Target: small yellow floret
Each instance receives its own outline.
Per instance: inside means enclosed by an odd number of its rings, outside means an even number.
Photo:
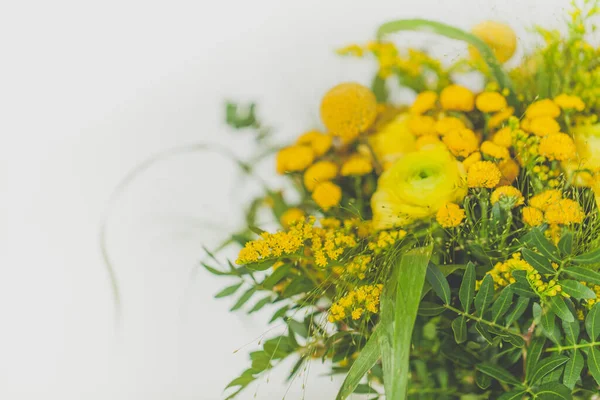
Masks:
[[[344,162],[341,168],[341,176],[348,176],[352,175],[356,176],[360,176],[368,174],[373,171],[373,167],[370,159],[360,155],[354,155]]]
[[[303,134],[297,139],[297,144],[303,145],[307,145],[311,147],[317,157],[324,155],[331,147],[333,139],[331,135],[324,134],[320,132],[315,130],[316,131],[310,131]]]
[[[485,113],[491,113],[501,111],[507,107],[507,103],[505,97],[499,93],[495,92],[485,92],[478,95],[475,102],[477,109]]]
[[[522,218],[524,223],[532,227],[538,226],[542,224],[544,219],[543,212],[537,208],[531,207],[524,207],[522,210]]]
[[[312,195],[313,200],[324,210],[326,211],[340,203],[342,195],[341,188],[337,185],[330,182],[322,182],[316,186]]]
[[[477,161],[469,168],[467,176],[467,183],[470,188],[493,188],[497,186],[502,176],[500,171],[494,163],[487,161]]]
[[[435,104],[437,100],[437,94],[432,91],[426,91],[418,94],[415,100],[410,108],[411,113],[418,114],[422,114],[434,108]]]
[[[545,116],[553,118],[557,118],[560,114],[560,109],[552,100],[548,99],[544,99],[535,102],[529,105],[526,110],[526,114],[527,118],[531,119]]]
[[[444,143],[453,155],[463,157],[467,157],[478,149],[478,140],[473,131],[469,129],[461,129],[459,130],[454,130],[447,133],[442,139]]]
[[[436,215],[436,220],[441,226],[445,228],[449,228],[456,227],[461,224],[465,217],[465,211],[456,204],[454,203],[449,203],[439,209]]]
[[[337,176],[338,170],[338,166],[334,163],[330,161],[320,161],[310,166],[305,172],[303,179],[305,186],[311,193],[320,182],[325,182],[333,179]]]
[[[543,137],[552,134],[560,132],[560,126],[557,121],[553,118],[548,116],[540,116],[527,121],[527,129],[531,132],[538,136]]]
[[[524,198],[520,190],[515,187],[511,186],[500,186],[493,191],[491,197],[491,203],[494,204],[501,202],[501,204],[506,204],[509,208],[513,208],[524,204]]]
[[[510,154],[508,149],[493,142],[489,141],[485,141],[481,144],[480,149],[481,153],[493,158],[501,160],[505,160],[510,158]]]
[[[568,225],[574,223],[580,223],[583,221],[584,215],[580,205],[576,201],[568,199],[563,199],[554,204],[549,205],[545,213],[545,218],[548,223],[553,224],[557,224]]]
[[[539,145],[539,154],[546,157],[550,160],[566,161],[572,159],[576,156],[576,147],[574,141],[569,135],[562,133],[554,133],[542,138]]]
[[[583,111],[585,108],[585,104],[581,98],[573,95],[562,94],[554,98],[554,102],[563,110],[573,109],[577,111]]]
[[[452,84],[443,89],[440,95],[440,101],[442,108],[446,110],[463,111],[471,111],[474,107],[474,94],[467,88],[456,84]]]
[[[303,145],[294,145],[285,148],[279,151],[276,158],[276,169],[279,174],[283,174],[289,172],[301,171],[307,168],[314,160],[314,153],[311,147]]]

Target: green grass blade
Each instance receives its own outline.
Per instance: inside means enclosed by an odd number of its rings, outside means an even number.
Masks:
[[[337,395],[336,400],[343,400],[349,397],[354,391],[364,376],[375,364],[381,356],[381,353],[378,341],[379,331],[379,326],[376,327],[371,336],[359,354],[358,358],[353,363]]]

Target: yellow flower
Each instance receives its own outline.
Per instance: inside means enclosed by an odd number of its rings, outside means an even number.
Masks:
[[[561,200],[548,206],[545,212],[545,218],[548,223],[553,224],[559,224],[568,225],[574,223],[580,223],[583,221],[584,215],[580,205],[575,201],[568,199],[561,199]]]
[[[560,126],[558,122],[554,118],[547,116],[540,116],[542,117],[537,117],[530,120],[526,129],[538,136],[542,137],[546,136],[550,134],[558,133],[560,130]]]
[[[552,204],[559,202],[562,198],[561,192],[555,189],[551,189],[534,196],[529,199],[529,205],[540,210],[544,211]]]
[[[523,222],[532,227],[540,226],[543,222],[543,212],[537,208],[531,207],[524,207],[522,210],[522,214]]]
[[[562,109],[565,110],[569,109],[573,109],[577,111],[583,111],[585,108],[585,104],[580,97],[572,95],[562,94],[554,98],[554,102]]]
[[[527,118],[531,119],[539,117],[546,117],[557,118],[560,114],[560,109],[552,100],[548,99],[544,99],[535,102],[529,105],[526,110],[526,114]]]
[[[496,128],[499,126],[510,117],[513,116],[514,112],[514,108],[510,107],[507,107],[507,108],[495,114],[489,118],[488,123],[488,127],[492,129]]]
[[[480,149],[481,153],[496,159],[505,160],[510,158],[510,154],[508,149],[490,141],[485,141],[481,144]]]
[[[321,118],[325,126],[330,133],[341,138],[346,142],[350,142],[356,138],[359,134],[367,130],[373,123],[377,115],[377,104],[375,96],[370,89],[357,83],[342,83],[329,90],[322,99],[320,110]]]
[[[507,205],[507,208],[513,208],[524,204],[524,198],[520,190],[515,187],[511,186],[500,186],[493,191],[490,199],[492,204],[500,202]]]
[[[436,220],[442,227],[447,228],[457,227],[464,220],[465,216],[465,211],[458,206],[457,204],[453,203],[448,203],[439,209],[436,215]]]
[[[482,157],[480,152],[474,152],[462,161],[465,171],[469,172],[468,171],[469,169],[474,163],[482,160]]]
[[[276,158],[276,169],[279,174],[283,174],[289,172],[301,171],[307,168],[314,160],[314,152],[310,147],[303,145],[294,145],[285,148],[279,151]]]
[[[364,285],[350,291],[346,295],[339,299],[330,307],[328,321],[333,323],[345,319],[348,315],[353,319],[358,319],[367,311],[371,313],[377,313],[379,309],[380,296],[383,289],[383,285]]]
[[[471,111],[474,107],[474,94],[467,88],[456,84],[452,84],[443,89],[440,95],[440,101],[442,108],[446,110],[465,111]]]
[[[340,55],[347,56],[351,56],[362,57],[364,53],[363,49],[360,45],[356,44],[352,44],[336,50],[336,53]]]
[[[290,208],[281,215],[280,220],[281,224],[284,228],[288,228],[294,223],[303,219],[305,216],[304,212],[298,208]]]
[[[417,136],[431,134],[435,134],[435,126],[436,122],[433,117],[429,116],[415,115],[410,118],[408,122],[408,126],[410,130],[413,134]]]
[[[502,176],[500,171],[494,163],[487,161],[477,161],[469,169],[467,176],[467,183],[469,188],[493,188],[497,186]]]
[[[426,91],[418,94],[415,100],[410,108],[411,113],[416,114],[422,114],[434,108],[435,104],[437,100],[437,94],[432,91]]]
[[[416,142],[416,148],[419,150],[424,149],[430,146],[442,145],[440,140],[438,136],[429,134],[427,135],[423,135],[418,138]]]
[[[473,131],[469,129],[463,129],[459,130],[454,130],[447,133],[442,139],[444,143],[455,156],[463,157],[467,157],[478,149],[478,140]]]
[[[491,113],[501,111],[507,107],[507,103],[505,97],[499,93],[495,92],[485,92],[478,95],[475,102],[477,109],[485,113]]]
[[[433,215],[445,204],[449,202],[460,202],[466,194],[466,188],[464,182],[464,172],[458,162],[444,148],[436,147],[429,150],[423,150],[408,154],[397,162],[380,176],[377,190],[372,197],[371,202],[373,213],[373,227],[377,230],[406,225],[416,220],[425,218]]]
[[[600,124],[596,124],[592,125],[583,125],[573,128],[574,140],[576,145],[579,164],[580,162],[579,168],[584,169],[596,170],[600,169]]]
[[[328,181],[333,179],[337,176],[338,170],[338,166],[334,163],[330,161],[319,161],[311,166],[305,171],[303,179],[305,186],[308,190],[312,192],[319,183]]]
[[[313,200],[325,211],[327,211],[331,208],[338,205],[340,203],[342,195],[341,188],[335,184],[328,182],[321,182],[316,186],[312,195]]]
[[[539,153],[551,160],[566,161],[572,159],[576,156],[576,149],[574,141],[569,135],[562,133],[554,133],[556,134],[551,134],[541,139],[539,146]]]
[[[512,143],[512,129],[509,127],[504,127],[497,131],[494,135],[492,139],[492,141],[496,144],[507,148],[511,147]]]
[[[377,158],[383,163],[394,161],[406,154],[415,150],[415,138],[408,128],[409,115],[405,114],[401,114],[388,124],[384,126],[381,130],[368,137],[369,142]]]
[[[296,143],[300,145],[305,145],[310,146],[317,157],[324,155],[331,148],[332,142],[332,136],[313,130],[303,134],[298,138]]]
[[[511,27],[505,24],[493,21],[484,21],[472,28],[472,33],[486,43],[492,50],[497,59],[502,63],[508,61],[514,53],[517,45],[517,39],[515,34]],[[470,52],[473,58],[479,58],[480,56],[478,51],[474,47],[470,47]]]
[[[435,127],[435,131],[442,136],[453,130],[458,130],[466,128],[465,124],[461,119],[454,117],[444,117],[437,121]]]
[[[373,169],[371,162],[368,158],[358,155],[354,155],[344,162],[341,168],[341,176],[347,176],[352,175],[359,176],[369,174]]]
[[[520,168],[517,162],[512,159],[508,159],[498,163],[498,167],[502,175],[502,178],[500,182],[501,185],[508,185],[512,184],[518,176],[520,171]]]

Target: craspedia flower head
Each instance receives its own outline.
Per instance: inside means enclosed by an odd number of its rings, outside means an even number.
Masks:
[[[370,159],[360,155],[353,155],[347,160],[342,164],[341,171],[341,176],[351,176],[349,175],[358,176],[365,175],[370,173],[373,169],[373,167]]]
[[[554,98],[554,102],[563,110],[570,110],[583,111],[585,108],[585,104],[581,98],[577,96],[564,94],[560,94],[560,95]]]
[[[501,111],[507,107],[507,103],[505,97],[499,93],[495,92],[485,92],[478,95],[475,102],[477,108],[482,112],[487,113],[491,113]]]
[[[560,130],[560,126],[558,122],[554,118],[547,116],[541,116],[529,120],[527,126],[527,130],[533,133],[538,136],[544,137],[550,134],[558,133]]]
[[[478,140],[473,131],[469,129],[462,129],[458,130],[454,130],[447,133],[442,139],[444,143],[455,156],[462,157],[467,157],[478,149]]]
[[[557,118],[560,114],[560,109],[552,100],[548,99],[543,99],[530,104],[527,108],[525,113],[527,118],[531,119],[539,117],[546,117]]]
[[[276,157],[276,169],[279,174],[283,174],[287,172],[292,172],[301,171],[307,168],[314,160],[314,152],[311,147],[303,145],[294,145],[285,148],[279,151]]]
[[[467,183],[469,188],[493,188],[497,186],[502,176],[500,171],[496,165],[489,161],[477,161],[469,168],[467,176]]]
[[[305,145],[310,146],[317,157],[324,155],[331,148],[333,139],[331,135],[324,134],[318,131],[314,130],[313,131],[309,131],[303,134],[298,138],[296,143],[300,145]]]
[[[489,141],[485,141],[481,144],[480,151],[485,155],[497,159],[501,160],[505,160],[511,157],[508,149],[493,142]]]
[[[304,219],[305,215],[301,209],[293,207],[294,208],[290,208],[283,213],[280,218],[281,225],[285,228],[288,228],[295,223]]]
[[[328,181],[333,179],[337,176],[338,170],[338,166],[334,163],[330,161],[320,161],[310,166],[304,173],[303,179],[305,186],[309,191],[313,191],[319,183]]]
[[[546,221],[550,224],[556,224],[569,225],[575,223],[580,223],[583,221],[584,215],[582,208],[576,201],[569,199],[561,199],[561,200],[548,206],[544,214]]]
[[[442,108],[446,110],[463,111],[471,111],[474,107],[474,94],[467,88],[456,84],[452,84],[443,89],[440,95],[440,101]]]
[[[454,203],[447,203],[439,209],[436,215],[436,220],[442,227],[447,228],[451,228],[459,226],[465,217],[465,211],[456,204]]]
[[[422,114],[434,108],[437,100],[437,94],[432,91],[426,91],[419,93],[410,108],[411,113],[418,114]]]
[[[493,142],[498,145],[504,147],[508,148],[511,147],[512,143],[512,129],[509,127],[504,127],[497,131],[494,135],[492,139]]]
[[[500,186],[493,191],[490,200],[492,204],[500,203],[502,207],[503,206],[508,209],[510,209],[524,204],[524,198],[520,190],[515,187],[511,186]]]
[[[449,132],[454,130],[465,129],[466,127],[464,123],[461,119],[454,117],[445,117],[440,119],[436,122],[435,129],[436,133],[441,135],[445,135]]]
[[[540,210],[544,211],[552,204],[559,202],[562,198],[562,194],[559,190],[551,189],[552,190],[547,190],[539,194],[534,196],[529,199],[529,205]]]
[[[575,158],[576,154],[576,147],[573,140],[569,135],[562,133],[554,133],[556,134],[551,134],[541,139],[539,146],[539,154],[546,157],[550,160],[566,161]]]
[[[342,83],[329,90],[322,99],[320,110],[321,118],[328,131],[333,135],[341,137],[345,142],[349,142],[353,140],[361,133],[365,131],[372,125],[376,118],[377,114],[377,102],[375,96],[370,89],[357,83]]]
[[[514,53],[517,45],[517,40],[516,35],[512,28],[506,24],[493,21],[485,21],[478,24],[472,28],[472,33],[490,46],[496,57],[501,63],[508,61]],[[471,47],[470,50],[472,57],[476,58],[480,57],[479,53],[475,48]]]
[[[340,203],[342,196],[341,188],[337,185],[333,183],[329,182],[320,182],[315,188],[312,195],[312,199],[325,211],[327,211],[331,208],[338,205]]]
[[[523,207],[522,212],[522,218],[523,222],[529,226],[534,227],[538,226],[542,224],[544,220],[544,216],[542,211],[536,208],[527,206],[529,207]]]
[[[414,135],[419,136],[424,135],[435,134],[435,126],[436,122],[434,118],[430,116],[415,115],[410,118],[408,122],[408,126],[410,130]]]

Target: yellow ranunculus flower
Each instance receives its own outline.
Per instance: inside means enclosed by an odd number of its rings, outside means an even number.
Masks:
[[[464,170],[458,161],[445,149],[439,147],[435,147],[429,150],[422,150],[408,154],[398,161],[380,176],[377,190],[372,197],[371,202],[373,213],[373,227],[377,230],[386,229],[396,226],[404,226],[410,223],[434,215],[444,205],[450,202],[460,202],[467,193]]]
[[[408,114],[401,114],[377,132],[369,137],[369,142],[375,154],[380,162],[384,164],[395,161],[405,154],[412,152],[416,150],[416,139],[409,129],[408,124],[410,118]]]
[[[562,164],[572,183],[577,186],[587,186],[595,188],[595,192],[600,194],[600,123],[593,125],[582,125],[572,129],[577,153],[576,159]]]

